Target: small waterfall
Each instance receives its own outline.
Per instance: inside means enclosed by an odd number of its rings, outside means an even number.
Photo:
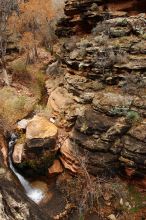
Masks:
[[[22,185],[25,191],[27,196],[36,203],[38,203],[42,200],[44,196],[44,192],[39,189],[32,187],[28,181],[20,174],[17,171],[14,167],[12,162],[12,158],[13,148],[16,142],[17,138],[17,136],[13,133],[11,136],[11,140],[9,142],[9,164],[10,168],[17,177]]]

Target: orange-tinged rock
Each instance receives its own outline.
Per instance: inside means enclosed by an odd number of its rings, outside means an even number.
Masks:
[[[146,5],[146,4],[145,0],[132,0],[122,1],[118,1],[110,0],[108,4],[107,5],[108,9],[112,11],[126,11],[131,15],[135,15],[143,11],[144,11],[144,9]]]
[[[135,169],[128,167],[130,168],[126,167],[128,168],[125,168],[125,173],[126,171],[127,176],[131,177],[135,172]]]
[[[145,187],[146,189],[146,176],[142,181],[141,183],[144,189]]]
[[[49,138],[55,138],[57,135],[57,128],[54,124],[49,122],[45,117],[38,116],[36,115],[28,124],[27,128],[26,129],[26,139],[32,139],[36,138],[37,139],[42,138],[40,139]]]
[[[28,123],[26,130],[26,139],[27,145],[29,148],[40,147],[44,147],[44,146],[50,149],[54,149],[54,148],[56,141],[58,133],[58,130],[56,126],[44,117],[39,116],[35,115],[32,120]]]
[[[6,165],[7,167],[7,156],[8,152],[6,142],[3,135],[0,134],[0,149],[2,153],[5,166]]]
[[[65,89],[60,87],[59,87],[55,89],[51,94],[48,100],[47,107],[49,108],[51,107],[54,111],[59,112],[63,112],[67,110],[73,103],[73,98],[71,94]]]
[[[78,162],[77,162],[75,157],[74,154],[72,147],[69,140],[67,139],[63,144],[60,149],[61,154],[60,159],[65,168],[73,172],[73,173],[77,173],[79,169]]]
[[[63,172],[63,168],[61,162],[58,160],[54,160],[54,162],[52,166],[48,169],[50,175],[51,174],[58,174]]]

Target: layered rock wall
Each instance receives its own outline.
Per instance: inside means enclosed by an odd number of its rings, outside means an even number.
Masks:
[[[68,36],[62,46],[59,56],[62,63],[60,67],[57,61],[53,63],[48,67],[46,72],[48,79],[46,83],[49,99],[48,97],[47,109],[49,113],[48,117],[53,122],[51,123],[46,119],[35,116],[32,120],[26,127],[25,154],[22,158],[24,163],[30,158],[29,165],[37,157],[37,169],[44,163],[45,155],[48,155],[46,168],[51,165],[54,158],[59,157],[65,168],[69,169],[73,172],[77,172],[81,162],[85,156],[86,166],[90,173],[96,175],[99,173],[114,174],[123,172],[127,172],[127,169],[132,169],[134,174],[142,177],[146,175],[146,149],[145,145],[146,141],[146,99],[145,95],[146,89],[146,21],[145,14],[138,14],[132,17],[128,12],[129,8],[138,4],[137,9],[142,5],[136,1],[108,1],[97,0],[93,1],[87,0],[77,1],[74,0],[70,1],[66,1],[65,8],[66,17],[59,22],[57,32],[61,36]],[[48,70],[57,65],[57,71],[53,72]],[[51,132],[48,137],[43,136],[49,131],[54,132],[53,138]],[[60,136],[61,131],[65,133],[64,137]],[[57,131],[55,124],[58,128],[58,136]],[[52,151],[53,155],[49,156]]]
[[[146,173],[146,158],[145,131],[146,105],[145,101],[146,81],[146,67],[145,63],[146,59],[145,53],[146,39],[146,23],[145,14],[138,14],[134,16],[130,16],[129,12],[133,14],[137,8],[136,13],[143,11],[144,1],[113,1],[109,1],[104,4],[104,1],[75,1],[66,1],[65,12],[67,18],[61,20],[58,26],[62,35],[66,32],[66,36],[77,33],[82,24],[86,24],[80,37],[68,39],[67,43],[64,43],[61,56],[64,66],[64,76],[59,78],[61,83],[48,88],[48,91],[53,91],[49,97],[48,108],[52,108],[52,111],[58,112],[60,119],[62,115],[64,126],[72,128],[66,145],[61,148],[62,160],[66,168],[70,168],[72,171],[76,171],[77,164],[73,155],[86,155],[86,161],[88,169],[92,174],[107,172],[116,173],[123,169],[132,168],[138,176],[144,176]],[[64,106],[61,110],[61,99],[56,99],[57,94],[62,94],[63,99]],[[83,35],[89,26],[93,28],[91,34]],[[50,85],[51,79],[49,79],[46,85]],[[70,102],[65,98],[70,96]],[[113,11],[109,10],[110,7]],[[55,81],[57,82],[58,76]]]
[[[65,13],[66,17],[62,18],[58,24],[58,27],[56,33],[60,36],[66,36],[84,32],[85,33],[90,33],[90,32],[95,25],[96,24],[100,21],[104,20],[108,17],[113,18],[111,17],[115,17],[115,12],[117,16],[134,15],[145,12],[146,3],[144,0],[140,1],[136,0],[121,1],[115,0],[111,0],[107,1],[103,0],[81,0],[79,1],[73,0],[69,1],[66,1],[65,8]]]

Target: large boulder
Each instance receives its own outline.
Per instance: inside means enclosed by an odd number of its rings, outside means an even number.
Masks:
[[[58,87],[53,91],[49,97],[47,105],[47,109],[51,112],[52,112],[52,115],[55,115],[57,125],[60,127],[65,126],[65,127],[69,127],[73,125],[75,120],[78,113],[77,114],[77,109],[81,108],[74,102],[72,93],[68,92],[68,90],[62,87]]]
[[[30,119],[26,127],[26,135],[25,133],[21,135],[20,136],[17,141],[16,145],[14,147],[13,157],[13,161],[17,167],[27,175],[31,175],[32,172],[36,174],[45,174],[48,170],[48,166],[49,168],[52,164],[58,149],[57,145],[56,144],[58,134],[58,130],[56,126],[47,119],[44,117],[35,115],[31,120]]]
[[[26,130],[26,136],[27,146],[30,148],[37,147],[41,148],[40,147],[52,148],[54,146],[57,136],[57,128],[53,123],[49,122],[46,118],[38,116],[34,116],[32,120],[28,123]]]

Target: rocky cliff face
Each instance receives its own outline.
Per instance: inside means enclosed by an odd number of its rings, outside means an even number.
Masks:
[[[76,31],[85,32],[90,32],[94,25],[94,24],[103,19],[104,13],[103,8],[102,4],[103,5],[102,1],[96,1],[98,0],[92,1],[89,0],[85,1],[79,1],[73,0],[71,1],[66,1],[65,6],[65,11],[64,9],[65,14],[67,17],[62,18],[58,24],[57,34],[60,36],[63,36],[72,35],[76,33]]]
[[[92,29],[92,33],[78,38],[74,37],[64,43],[61,56],[63,62],[64,74],[53,79],[56,83],[51,84],[51,76],[46,84],[50,95],[48,102],[48,107],[56,114],[59,121],[66,127],[72,128],[67,141],[66,147],[61,146],[61,159],[65,166],[75,171],[76,170],[75,161],[72,152],[78,152],[87,156],[87,166],[90,173],[95,174],[105,172],[117,173],[120,169],[126,170],[131,167],[137,175],[143,177],[146,173],[146,168],[145,163],[146,159],[145,134],[145,90],[146,86],[145,75],[146,71],[145,58],[145,51],[146,39],[145,35],[146,27],[146,23],[145,14],[139,14],[130,17],[127,12],[132,11],[131,7],[136,7],[136,13],[142,12],[140,9],[145,2],[131,1],[122,1],[122,4],[117,1],[111,1],[106,5],[101,1],[88,1],[66,1],[65,10],[66,18],[62,19],[58,25],[58,31],[59,35],[71,35],[79,32],[83,34]],[[120,11],[113,11],[109,10],[110,7]]]
[[[56,56],[59,60],[51,60],[46,72],[46,87],[48,95],[48,99],[45,112],[36,112],[32,118],[24,119],[18,123],[19,137],[15,145],[12,157],[15,165],[24,174],[29,176],[42,175],[51,176],[62,173],[65,169],[69,170],[73,173],[84,172],[100,177],[100,175],[111,176],[121,175],[134,176],[145,180],[141,181],[145,187],[146,171],[146,91],[146,21],[145,14],[141,13],[145,5],[144,1],[139,2],[135,0],[123,1],[83,0],[77,1],[73,0],[65,2],[65,17],[59,21],[56,32],[60,38],[61,48]],[[15,192],[17,187],[6,174],[7,168],[0,167],[1,190],[0,197],[1,198],[0,217],[8,219],[49,219],[46,213],[42,214],[42,211],[27,198],[20,189],[19,194]],[[7,164],[7,149],[3,135],[0,138],[0,144],[4,159],[3,163]],[[5,190],[8,185],[10,190]],[[65,207],[65,216],[67,211]]]
[[[111,1],[105,2],[101,0],[89,1],[91,0],[77,1],[72,0],[65,3],[65,11],[66,17],[60,20],[57,31],[58,35],[67,37],[61,48],[60,57],[63,65],[59,66],[59,62],[51,63],[47,70],[47,77],[46,86],[49,98],[48,97],[47,109],[49,113],[50,122],[43,117],[36,116],[27,123],[25,127],[26,131],[22,140],[18,140],[18,145],[14,147],[13,159],[15,163],[38,169],[43,167],[48,168],[58,155],[65,168],[69,169],[73,172],[77,172],[79,167],[80,160],[84,155],[86,158],[86,165],[89,172],[95,175],[104,172],[112,175],[117,173],[126,172],[130,169],[133,170],[132,175],[144,177],[146,173],[146,147],[145,149],[146,136],[145,132],[146,116],[145,110],[146,70],[145,56],[146,48],[146,23],[145,14],[138,14],[130,17],[127,10],[135,11],[129,8],[136,6],[138,13],[144,2],[139,3],[136,1]],[[70,37],[73,33],[74,37]]]
[[[57,35],[62,36],[73,35],[79,33],[90,33],[90,32],[95,25],[100,21],[102,21],[108,18],[113,18],[117,16],[132,15],[134,15],[145,12],[145,8],[146,4],[144,0],[143,1],[131,0],[125,1],[111,0],[107,1],[103,0],[95,0],[93,1],[87,0],[79,1],[74,0],[70,1],[66,1],[65,8],[64,12],[65,12],[66,17],[62,18],[58,24]]]

